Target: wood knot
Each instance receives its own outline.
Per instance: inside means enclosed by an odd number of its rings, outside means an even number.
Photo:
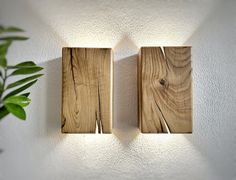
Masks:
[[[163,79],[162,78],[159,82],[163,87],[166,83],[167,82]]]

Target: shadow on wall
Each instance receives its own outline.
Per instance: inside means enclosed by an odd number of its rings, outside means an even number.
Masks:
[[[114,65],[114,108],[113,129],[113,133],[125,147],[139,134],[138,123],[137,121],[138,117],[137,94],[137,72],[138,48],[130,38],[126,34],[116,45],[113,49],[114,51],[114,60],[115,58]]]
[[[50,134],[58,131],[59,129],[60,131],[60,122],[61,116],[60,118],[61,112],[60,113],[61,105],[61,78],[62,74],[61,69],[61,58],[57,58],[46,63],[48,65],[44,66],[47,74],[46,77],[47,88],[47,92],[46,95],[47,95],[46,99],[47,101],[46,113],[48,121],[47,122],[48,132],[49,136]]]
[[[51,60],[41,64],[40,65],[44,67],[44,79],[42,87],[44,88],[40,91],[44,91],[45,97],[41,97],[45,99],[39,99],[40,103],[44,109],[43,108],[44,113],[41,114],[45,116],[43,118],[47,121],[39,121],[38,124],[40,128],[41,126],[41,131],[39,132],[39,136],[46,137],[52,136],[56,136],[60,138],[65,137],[65,135],[61,133],[61,86],[62,82],[61,78],[62,76],[61,67],[62,69],[61,62],[61,58],[57,58],[52,60]],[[42,92],[37,93],[42,94]]]
[[[137,119],[138,119],[137,94],[137,61],[138,55],[134,55],[129,57],[128,57],[115,62],[114,69],[114,113],[113,128],[113,132],[117,138],[121,141],[122,144],[127,144],[135,138],[139,134]]]

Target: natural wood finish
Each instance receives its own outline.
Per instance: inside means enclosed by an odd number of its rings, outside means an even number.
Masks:
[[[142,47],[139,54],[138,71],[138,83],[139,105],[139,123],[141,132],[146,133],[192,133],[192,80],[191,73],[192,69],[191,66],[191,47],[164,47],[164,53],[160,47]]]
[[[111,133],[112,115],[112,81],[113,65],[112,50],[108,48],[63,48],[62,53],[62,67],[63,71],[62,76],[63,83],[62,94],[62,133],[95,133],[97,128],[98,133]]]

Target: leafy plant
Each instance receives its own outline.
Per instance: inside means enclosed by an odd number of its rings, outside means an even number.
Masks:
[[[18,41],[23,41],[28,39],[28,37],[11,35],[13,34],[25,31],[21,29],[16,27],[8,27],[0,26],[0,120],[10,113],[22,120],[26,120],[26,114],[24,108],[30,104],[31,99],[29,99],[30,92],[24,93],[24,91],[37,82],[38,78],[44,74],[36,74],[44,68],[38,66],[32,61],[27,61],[14,65],[9,65],[6,57],[9,48],[13,42]],[[14,82],[8,83],[7,80],[14,77],[20,75],[28,75],[28,77],[23,78]]]

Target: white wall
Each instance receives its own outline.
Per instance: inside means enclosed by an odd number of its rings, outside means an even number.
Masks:
[[[31,90],[32,103],[27,110],[28,117],[26,122],[21,121],[10,115],[0,123],[0,180],[36,180],[109,179],[155,179],[195,180],[216,179],[232,180],[236,179],[236,160],[235,156],[236,146],[236,75],[236,1],[186,0],[166,1],[162,0],[150,1],[133,0],[115,1],[102,0],[98,1],[54,0],[0,0],[0,24],[19,26],[26,29],[31,38],[28,42],[17,43],[10,49],[9,62],[14,63],[26,60],[34,60],[45,67],[45,75]],[[179,45],[192,45],[193,85],[193,109],[194,123],[192,135],[141,135],[137,128],[136,62],[138,49],[142,46]],[[104,47],[113,47],[115,56],[114,77],[114,122],[113,135],[66,135],[60,133],[61,81],[61,50],[63,46]]]

